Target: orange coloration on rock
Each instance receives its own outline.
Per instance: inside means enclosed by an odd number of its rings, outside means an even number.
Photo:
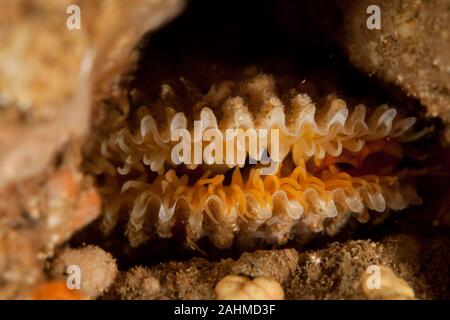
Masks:
[[[47,282],[40,285],[32,292],[32,299],[35,300],[80,300],[83,298],[80,293],[76,290],[72,290],[67,288],[66,283],[62,281],[50,281],[52,282]]]
[[[52,193],[56,193],[64,195],[64,196],[74,198],[78,194],[79,190],[74,171],[68,168],[63,168],[55,172],[50,182],[50,189]]]
[[[72,222],[74,229],[77,229],[82,227],[90,222],[95,219],[100,211],[101,203],[101,199],[96,189],[93,187],[80,194],[78,204],[75,213],[74,218]]]

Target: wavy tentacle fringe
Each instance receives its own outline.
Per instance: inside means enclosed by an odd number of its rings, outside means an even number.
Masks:
[[[190,244],[207,235],[217,247],[228,248],[236,238],[245,241],[263,239],[270,243],[281,244],[292,238],[323,231],[334,235],[354,215],[361,223],[369,220],[369,212],[385,212],[389,210],[401,210],[412,204],[421,203],[412,183],[398,175],[371,175],[351,176],[335,167],[336,161],[361,162],[368,154],[382,150],[399,158],[403,157],[400,143],[418,140],[434,128],[415,130],[416,117],[401,117],[395,109],[382,105],[369,113],[363,104],[350,109],[343,100],[329,96],[323,106],[318,109],[309,96],[292,92],[289,100],[278,98],[273,78],[267,75],[260,74],[241,83],[227,81],[212,87],[206,95],[196,92],[187,94],[198,100],[189,112],[181,112],[174,91],[164,84],[161,96],[153,107],[141,107],[136,113],[139,129],[131,130],[131,123],[107,136],[101,143],[101,152],[88,163],[88,169],[95,174],[104,173],[113,184],[105,185],[102,192],[107,200],[102,228],[107,232],[117,225],[121,214],[125,214],[126,233],[132,245],[137,246],[156,234],[162,237],[183,236]],[[287,173],[279,168],[277,175],[261,176],[259,168],[252,168],[247,178],[242,177],[240,166],[234,168],[231,183],[224,183],[225,176],[214,171],[214,166],[206,167],[209,171],[193,183],[187,174],[179,174],[165,164],[171,164],[171,150],[177,142],[171,141],[171,133],[178,129],[186,129],[193,134],[193,120],[200,120],[204,129],[214,129],[224,137],[225,129],[279,129],[281,161],[290,156],[294,167]],[[259,153],[247,148],[235,150],[258,160]],[[147,167],[158,174],[150,179]],[[195,169],[197,165],[185,165],[189,169]],[[310,159],[314,160],[314,167],[309,167]]]
[[[224,115],[219,122],[212,109],[205,107],[201,109],[197,120],[202,122],[203,129],[216,129],[222,136],[221,146],[226,144],[225,128],[256,129],[278,129],[280,134],[279,144],[281,161],[290,153],[295,164],[299,164],[300,160],[307,160],[313,156],[317,163],[328,155],[337,157],[345,150],[358,153],[367,142],[382,139],[394,139],[399,142],[408,142],[416,140],[428,133],[433,128],[426,128],[418,132],[413,131],[416,117],[399,118],[396,110],[385,105],[381,105],[368,115],[365,105],[358,105],[351,112],[342,99],[330,99],[327,106],[319,112],[307,94],[299,94],[291,100],[289,108],[289,125],[286,119],[286,109],[279,99],[270,98],[266,103],[270,103],[270,111],[261,119],[253,119],[248,107],[241,98],[230,98],[223,104],[223,111],[233,115]],[[148,111],[140,120],[140,130],[132,133],[127,127],[111,134],[101,145],[101,154],[90,165],[90,170],[98,174],[104,172],[114,175],[116,170],[120,175],[127,175],[131,169],[143,171],[143,164],[149,166],[150,170],[163,174],[165,163],[171,163],[171,150],[179,141],[171,141],[171,133],[178,129],[187,129],[193,137],[193,129],[183,112],[177,112],[171,108],[166,108],[166,125],[161,127]],[[239,149],[235,149],[235,153],[244,152],[243,159],[248,155],[255,159],[260,159],[262,150],[258,150],[252,155],[249,146]],[[189,169],[195,169],[198,165],[187,164]],[[270,139],[267,146],[270,151]]]
[[[235,236],[251,234],[255,237],[263,238],[270,242],[283,243],[295,234],[295,225],[300,222],[307,226],[311,232],[323,231],[324,219],[334,219],[342,225],[342,218],[349,219],[349,213],[355,213],[360,220],[368,216],[367,209],[383,213],[386,209],[401,210],[411,204],[419,204],[420,200],[411,184],[400,184],[396,177],[370,175],[358,177],[352,177],[332,166],[323,172],[320,179],[308,173],[302,160],[289,176],[283,177],[279,174],[261,177],[259,169],[252,169],[245,183],[239,168],[234,168],[231,185],[223,185],[224,175],[216,175],[210,179],[208,172],[192,186],[188,186],[188,176],[177,177],[175,171],[171,170],[160,176],[151,184],[136,180],[126,182],[121,189],[122,195],[106,209],[104,224],[106,230],[113,228],[121,208],[131,208],[127,229],[127,234],[132,245],[137,246],[149,237],[148,222],[152,221],[151,229],[163,237],[172,237],[171,230],[176,223],[184,222],[187,239],[194,242],[207,234],[217,247],[230,247]],[[332,234],[337,231],[331,223],[327,231]]]

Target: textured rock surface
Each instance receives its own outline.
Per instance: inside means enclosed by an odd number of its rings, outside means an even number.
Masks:
[[[293,249],[285,249],[287,250],[258,251],[254,253],[245,253],[236,261],[229,259],[224,259],[219,262],[215,263],[202,258],[197,258],[184,262],[173,262],[165,263],[149,268],[139,266],[121,274],[106,298],[135,299],[215,299],[214,289],[217,282],[227,275],[236,274],[252,278],[259,277],[265,277],[273,279],[281,283],[285,282],[296,267],[298,259],[298,253]]]
[[[80,273],[80,288],[83,295],[91,299],[95,298],[104,292],[113,282],[118,272],[115,260],[111,255],[96,246],[91,245],[76,249],[66,248],[59,254],[53,262],[51,268],[52,277],[59,279],[66,280],[68,275],[67,272],[69,266],[78,266]]]
[[[343,19],[341,23],[343,30],[340,43],[348,54],[350,61],[367,74],[374,75],[388,83],[392,83],[398,86],[407,94],[417,98],[426,106],[432,115],[439,115],[449,120],[450,114],[450,2],[445,0],[431,1],[406,1],[402,0],[382,1],[363,0],[365,1],[344,1],[340,9]],[[369,15],[366,12],[367,6],[376,4],[381,8],[381,30],[369,30],[366,26],[366,20]]]
[[[66,28],[66,7],[74,1],[64,1],[52,2],[27,0],[9,1],[1,4],[5,7],[0,13],[0,37],[1,41],[0,56],[0,126],[2,130],[0,137],[0,186],[10,181],[27,177],[37,173],[47,167],[56,151],[70,139],[84,137],[89,127],[91,102],[98,96],[92,97],[93,91],[101,96],[117,80],[119,75],[134,62],[130,57],[131,50],[143,33],[159,26],[178,13],[183,6],[183,1],[141,0],[129,5],[121,1],[77,1],[81,11],[81,30],[70,30]]]
[[[369,265],[382,265],[392,269],[395,274],[413,288],[417,299],[445,299],[449,297],[450,278],[448,272],[443,270],[447,267],[447,260],[450,256],[450,239],[446,237],[437,237],[426,240],[419,237],[403,234],[393,236],[389,236],[380,241],[361,240],[333,243],[320,250],[297,251],[293,249],[258,251],[251,253],[244,253],[238,260],[224,259],[218,262],[210,262],[202,258],[196,258],[183,262],[173,262],[163,263],[153,267],[135,267],[126,272],[122,272],[110,291],[103,298],[110,299],[215,299],[214,287],[219,280],[230,274],[239,274],[250,278],[265,277],[274,279],[282,285],[287,299],[368,299],[361,289],[360,278]],[[440,285],[435,285],[437,279]]]
[[[45,278],[43,271],[45,258],[51,255],[54,247],[65,241],[75,232],[92,221],[100,212],[100,200],[90,180],[78,170],[80,143],[90,126],[91,102],[99,98],[93,92],[100,95],[117,81],[122,72],[132,65],[134,60],[130,56],[133,47],[145,32],[156,28],[177,14],[183,8],[183,1],[141,0],[129,4],[122,1],[62,1],[54,2],[26,0],[14,1],[7,0],[2,3],[0,14],[0,126],[0,278],[0,298],[26,298],[34,286]],[[78,4],[81,10],[81,30],[67,30],[66,25],[66,7],[70,4]]]

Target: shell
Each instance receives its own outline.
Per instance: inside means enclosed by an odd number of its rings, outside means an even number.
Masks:
[[[327,97],[322,105],[317,106],[309,95],[292,89],[286,93],[278,94],[275,78],[268,74],[246,71],[242,80],[214,83],[206,93],[184,79],[179,80],[185,88],[185,96],[179,96],[176,89],[168,84],[162,84],[159,98],[149,105],[140,107],[122,126],[99,138],[99,152],[86,164],[90,171],[107,177],[103,191],[106,201],[103,228],[107,233],[116,226],[122,213],[127,215],[126,233],[132,246],[138,246],[156,234],[162,237],[172,237],[180,224],[184,229],[187,242],[192,244],[207,236],[216,247],[229,248],[235,240],[246,244],[261,240],[273,244],[282,244],[290,239],[324,231],[331,235],[336,234],[352,216],[362,222],[367,222],[370,212],[384,212],[422,203],[411,181],[393,173],[389,175],[362,174],[353,176],[338,168],[332,160],[349,155],[359,155],[349,160],[361,163],[365,156],[384,148],[402,158],[402,144],[420,139],[432,129],[415,130],[416,117],[401,117],[395,109],[383,104],[371,111],[362,104],[352,108],[343,100],[331,95]],[[201,165],[183,164],[184,172],[179,172],[171,157],[171,152],[177,142],[171,141],[171,134],[178,129],[187,129],[193,136],[194,120],[201,121],[203,127],[216,130],[227,143],[226,129],[278,129],[280,136],[280,165],[275,175],[261,176],[261,169],[256,166],[249,169],[244,164],[224,165]],[[246,148],[235,148],[236,155],[261,159],[261,151]],[[226,176],[232,169],[231,182],[226,182]],[[194,178],[196,171],[203,172],[200,178]],[[192,107],[183,104],[187,99]]]

